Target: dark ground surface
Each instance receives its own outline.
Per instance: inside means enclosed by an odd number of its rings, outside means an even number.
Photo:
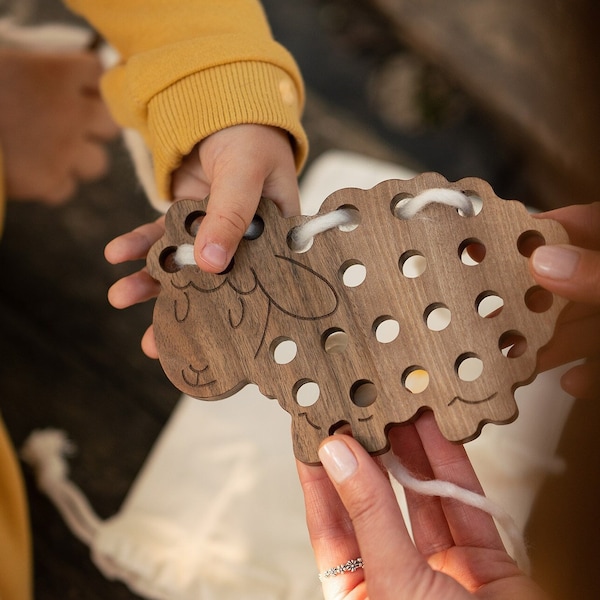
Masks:
[[[150,304],[120,312],[107,305],[106,289],[127,270],[105,264],[102,249],[111,238],[155,217],[138,188],[121,143],[113,144],[113,171],[101,182],[83,187],[73,202],[56,210],[33,204],[10,204],[0,252],[0,400],[6,423],[17,446],[34,428],[52,426],[67,430],[80,449],[71,462],[73,479],[84,489],[102,519],[115,514],[180,394],[165,380],[159,365],[142,355],[138,342],[152,315]],[[266,0],[265,5],[278,39],[295,54],[306,79],[308,99],[305,122],[312,144],[312,160],[329,148],[347,149],[403,163],[420,170],[437,170],[450,179],[476,175],[487,179],[500,195],[539,204],[536,188],[524,166],[523,149],[510,145],[499,121],[490,119],[486,110],[442,72],[424,63],[417,49],[407,49],[396,33],[394,23],[376,11],[375,3],[356,1]],[[600,524],[597,507],[599,494],[598,405],[578,403],[568,424],[560,451],[570,465],[566,475],[549,480],[534,511],[530,531],[535,577],[559,600],[600,597],[594,540]],[[27,476],[35,542],[36,596],[39,600],[137,597],[122,585],[105,580],[89,559],[88,550],[70,534],[55,510]],[[44,2],[39,18],[65,17],[59,1]],[[397,102],[388,102],[397,93]]]

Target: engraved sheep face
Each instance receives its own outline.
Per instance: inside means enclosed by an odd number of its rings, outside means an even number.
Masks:
[[[512,391],[534,378],[537,351],[550,340],[556,319],[565,302],[537,287],[528,270],[527,259],[536,244],[566,242],[567,236],[558,223],[530,218],[521,203],[499,200],[485,182],[470,178],[451,184],[439,175],[429,173],[410,180],[388,180],[370,190],[348,189],[333,193],[324,203],[319,214],[340,209],[357,211],[361,221],[357,226],[332,229],[316,236],[310,248],[302,252],[290,248],[290,232],[310,221],[309,217],[282,218],[272,203],[262,199],[254,221],[227,271],[219,275],[201,272],[194,264],[179,266],[173,256],[184,246],[194,244],[194,222],[205,213],[206,201],[180,200],[168,211],[165,236],[155,244],[148,256],[148,270],[163,286],[155,306],[154,328],[162,366],[176,388],[196,398],[211,400],[227,397],[249,383],[256,383],[265,396],[276,399],[291,414],[295,455],[304,462],[317,463],[318,443],[342,425],[350,425],[354,436],[372,453],[382,453],[388,446],[386,431],[391,425],[412,420],[424,409],[433,410],[442,433],[450,440],[462,442],[476,437],[486,422],[507,423],[518,416]],[[482,200],[480,213],[468,218],[449,206],[431,205],[410,220],[396,217],[395,205],[432,188],[452,189]]]

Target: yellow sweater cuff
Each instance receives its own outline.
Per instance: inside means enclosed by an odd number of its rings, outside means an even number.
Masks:
[[[182,157],[188,154],[197,142],[218,131],[237,124],[257,124],[278,127],[290,133],[298,171],[303,167],[308,151],[308,142],[299,121],[301,99],[291,78],[283,69],[266,63],[256,62],[239,62],[201,71],[178,81],[152,98],[148,104],[147,123],[147,142],[152,150],[158,190],[164,198],[170,198],[170,176],[180,163]]]

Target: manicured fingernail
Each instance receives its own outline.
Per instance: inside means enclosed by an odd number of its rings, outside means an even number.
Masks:
[[[217,244],[209,243],[202,249],[201,254],[202,259],[208,264],[222,272],[227,267],[228,263],[227,253],[223,247]]]
[[[538,275],[557,280],[566,280],[572,277],[577,267],[580,257],[580,253],[571,247],[554,245],[556,246],[541,246],[536,249],[532,257],[532,264],[533,268]]]
[[[319,450],[319,457],[324,467],[331,478],[337,483],[341,483],[356,472],[358,465],[357,459],[347,445],[341,440],[332,440],[323,445]]]

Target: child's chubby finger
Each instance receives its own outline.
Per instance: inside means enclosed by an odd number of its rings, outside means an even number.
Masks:
[[[165,233],[165,217],[162,216],[153,222],[145,224],[110,241],[106,246],[104,252],[106,260],[112,264],[118,264],[133,260],[145,259],[152,245]]]
[[[370,595],[377,597],[377,586],[387,586],[393,572],[396,585],[411,586],[413,582],[418,581],[428,569],[426,562],[416,549],[409,535],[395,495],[388,479],[382,472],[379,466],[357,441],[346,435],[337,435],[324,441],[319,450],[319,457],[349,514],[364,563]],[[385,594],[390,590],[382,589],[380,593]]]
[[[109,303],[115,308],[120,309],[127,308],[133,305],[147,301],[158,296],[160,289],[160,284],[150,276],[147,270],[143,269],[139,271],[121,279],[116,282],[109,288],[108,295]]]

